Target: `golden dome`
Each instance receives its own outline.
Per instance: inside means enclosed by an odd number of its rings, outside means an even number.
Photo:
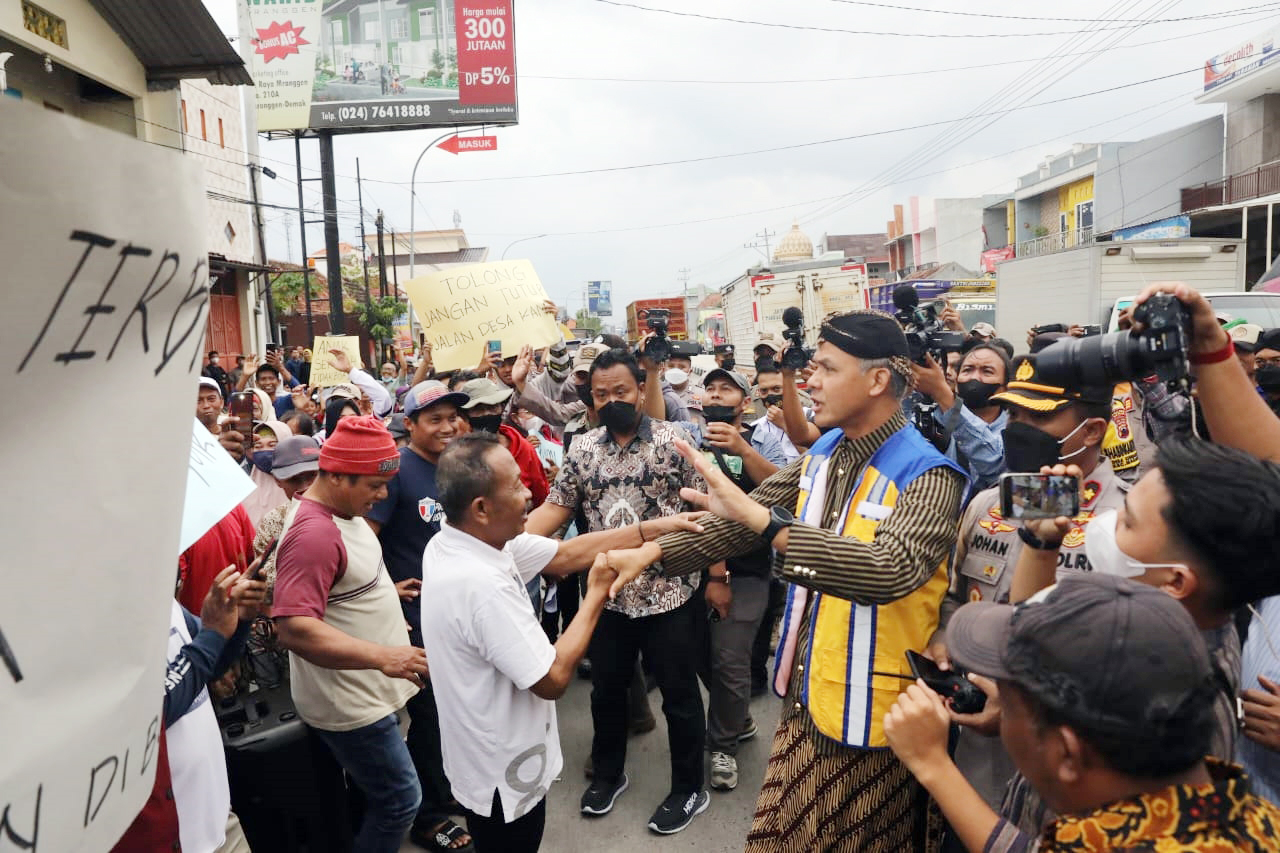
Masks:
[[[794,223],[791,231],[782,237],[774,253],[773,261],[791,261],[812,259],[814,255],[814,248],[812,242],[804,233],[800,231],[798,223]]]

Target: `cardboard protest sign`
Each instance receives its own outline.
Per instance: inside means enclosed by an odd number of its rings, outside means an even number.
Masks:
[[[256,488],[253,481],[222,447],[216,437],[196,419],[194,423],[178,552],[184,551],[193,544]]]
[[[4,455],[5,488],[0,507],[9,536],[0,567],[0,628],[7,651],[0,675],[0,850],[97,851],[111,849],[151,792],[160,733],[168,636],[200,357],[204,349],[209,285],[203,167],[195,158],[14,99],[2,98],[0,119],[0,256],[5,257],[5,310],[0,313],[0,367],[6,374],[0,428],[11,451]],[[109,404],[113,428],[90,426],[67,414]]]
[[[530,262],[526,260],[512,260],[452,267],[410,280],[404,285],[427,341],[432,345],[432,360],[437,372],[472,367],[480,362],[488,340],[499,340],[504,357],[514,356],[526,344],[536,349],[548,346],[561,338],[555,319],[544,311],[543,303],[548,297]]]
[[[349,381],[349,375],[335,370],[328,361],[332,357],[330,350],[339,349],[346,353],[353,367],[364,367],[360,355],[359,337],[351,335],[317,336],[314,341],[310,383],[314,387],[328,387]]]

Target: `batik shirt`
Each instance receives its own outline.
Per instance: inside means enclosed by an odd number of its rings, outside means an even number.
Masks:
[[[603,426],[574,437],[559,476],[550,489],[547,502],[582,511],[588,523],[589,532],[624,528],[644,520],[677,514],[688,509],[678,494],[682,486],[705,492],[705,482],[675,449],[675,439],[689,441],[689,434],[674,424],[642,416],[634,439],[621,448]],[[698,587],[699,576],[665,578],[659,562],[623,589],[606,607],[632,618],[666,613],[686,603]]]

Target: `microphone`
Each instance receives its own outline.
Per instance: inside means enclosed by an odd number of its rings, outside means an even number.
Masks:
[[[798,307],[792,306],[784,310],[782,316],[783,325],[789,328],[795,328],[801,326],[803,322],[803,313]]]
[[[919,296],[915,288],[909,284],[902,284],[895,287],[892,294],[892,301],[895,307],[900,311],[915,310],[919,305]]]

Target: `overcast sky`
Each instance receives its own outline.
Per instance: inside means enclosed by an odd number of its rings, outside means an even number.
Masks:
[[[1205,59],[1280,24],[1280,3],[1170,0],[1080,0],[1073,4],[923,0],[856,3],[845,0],[633,0],[651,11],[595,0],[520,0],[515,3],[520,124],[498,129],[499,151],[458,155],[436,150],[424,156],[417,180],[416,228],[448,228],[457,209],[472,246],[489,246],[495,259],[514,241],[535,235],[508,254],[531,259],[553,299],[577,309],[587,279],[613,280],[616,320],[630,300],[680,292],[679,270],[688,267],[690,284],[718,288],[764,257],[746,244],[764,228],[784,234],[796,220],[816,244],[823,233],[882,232],[894,206],[912,196],[972,196],[1012,190],[1017,177],[1074,143],[1141,138],[1219,113],[1219,105],[1195,106]],[[421,149],[441,132],[433,129],[340,136],[335,142],[343,239],[357,243],[355,160],[360,157],[366,211],[382,208],[390,225],[407,232],[410,225],[409,173]],[[262,143],[263,162],[290,180],[264,181],[267,201],[296,206],[292,141]],[[864,138],[688,164],[545,178],[518,177],[731,154],[867,134]],[[285,227],[298,225],[278,211],[268,214],[268,251],[274,259],[288,255]],[[963,122],[965,115],[1063,99],[1122,86],[1118,90]],[[234,29],[234,0],[205,0],[229,33]],[[785,25],[764,26],[665,14],[653,8]],[[304,142],[304,169],[316,175],[316,144]],[[319,182],[306,184],[307,205],[319,208]],[[964,15],[895,8],[891,5],[966,11]],[[308,233],[309,249],[323,245],[319,227]],[[905,35],[821,32],[812,27]],[[628,78],[649,82],[609,82],[597,78]],[[1046,16],[1024,20],[987,16]]]

